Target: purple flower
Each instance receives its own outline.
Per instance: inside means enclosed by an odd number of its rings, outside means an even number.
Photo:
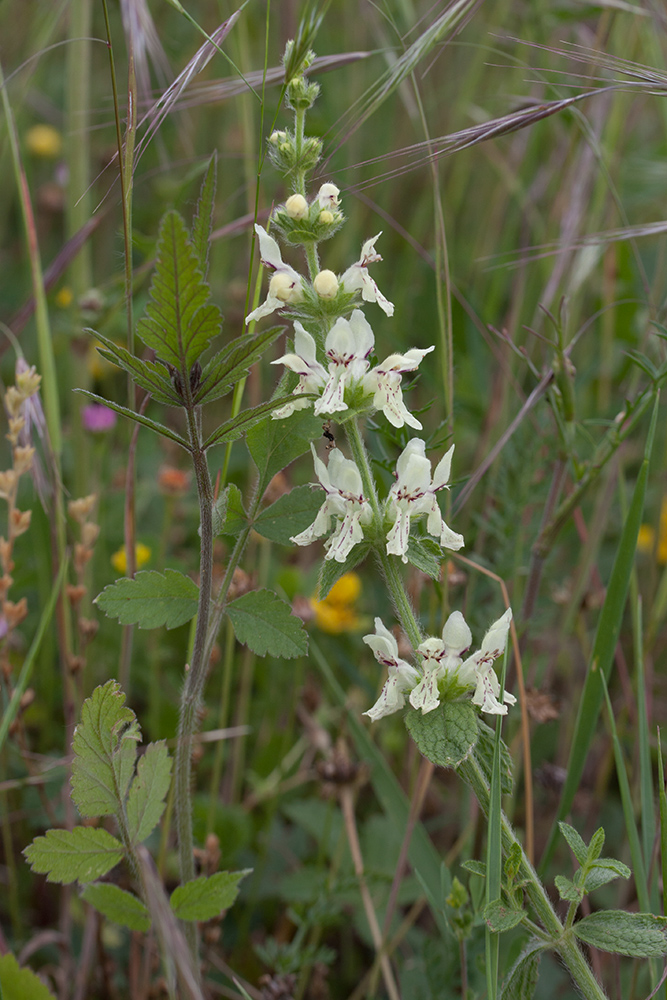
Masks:
[[[81,411],[82,422],[85,429],[94,433],[103,433],[110,430],[115,426],[117,418],[115,411],[101,404],[93,403],[83,407]]]

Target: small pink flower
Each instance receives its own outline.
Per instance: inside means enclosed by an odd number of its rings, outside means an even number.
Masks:
[[[81,411],[82,422],[85,429],[93,433],[103,433],[109,431],[115,426],[117,419],[115,411],[101,404],[92,403],[83,407]]]

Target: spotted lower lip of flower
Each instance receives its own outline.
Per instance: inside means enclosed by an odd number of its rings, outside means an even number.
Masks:
[[[385,506],[385,515],[394,523],[387,535],[387,554],[401,556],[403,562],[407,563],[407,556],[411,519],[427,515],[427,532],[437,538],[442,547],[455,551],[464,545],[463,536],[452,531],[443,519],[437,502],[436,493],[447,486],[449,477],[454,444],[438,464],[431,480],[431,464],[425,455],[425,443],[420,439],[415,438],[410,440],[397,460],[397,480],[391,488]]]
[[[294,326],[295,332],[294,343],[295,353],[289,353],[272,362],[272,364],[283,364],[292,371],[299,375],[299,383],[293,391],[293,395],[298,396],[304,393],[316,392],[324,386],[327,380],[327,373],[323,366],[316,360],[316,346],[314,338],[308,333],[299,321],[295,321]],[[272,412],[273,420],[288,417],[296,410],[305,408],[310,405],[310,399],[290,402]]]
[[[405,424],[417,430],[422,430],[422,424],[409,412],[404,403],[401,389],[402,373],[416,369],[426,355],[436,348],[432,346],[426,349],[412,348],[404,354],[392,354],[364,376],[364,387],[367,392],[374,393],[373,406],[382,411],[390,423],[395,427],[401,427]]]
[[[339,317],[327,335],[325,346],[325,352],[329,362],[329,376],[321,397],[315,402],[314,411],[316,415],[335,413],[347,409],[344,397],[346,387],[359,380],[366,374],[369,364],[368,359],[374,344],[373,332],[362,311],[357,309],[353,311],[349,320]]]
[[[381,256],[375,252],[375,244],[381,234],[380,233],[363,244],[360,257],[342,276],[341,281],[346,292],[361,291],[362,299],[368,302],[376,302],[390,318],[394,312],[394,306],[380,291],[377,285],[368,272],[368,264],[382,260]]]
[[[283,261],[278,243],[260,225],[255,224],[255,230],[259,239],[261,260],[264,265],[274,270],[266,300],[245,318],[246,324],[259,319],[300,300],[303,293],[303,281],[299,273]]]
[[[377,661],[388,669],[388,678],[375,705],[363,714],[367,715],[374,721],[400,710],[405,706],[405,693],[414,688],[419,679],[419,674],[415,668],[399,657],[397,641],[391,632],[385,627],[380,618],[375,617],[375,633],[364,636],[363,641],[372,649]]]
[[[464,661],[459,670],[459,680],[464,684],[476,687],[471,701],[487,714],[507,715],[507,706],[516,704],[516,698],[508,692],[504,692],[502,705],[498,700],[500,693],[500,683],[492,663],[504,653],[513,612],[509,608],[488,630],[478,651]]]
[[[332,516],[336,523],[334,532],[325,544],[327,550],[325,559],[343,563],[354,546],[363,539],[363,527],[372,521],[372,511],[370,505],[363,495],[361,477],[355,462],[345,458],[337,448],[330,451],[328,467],[320,460],[312,443],[311,448],[317,477],[326,494],[326,498],[313,523],[305,531],[289,539],[298,545],[307,545],[328,532]]]

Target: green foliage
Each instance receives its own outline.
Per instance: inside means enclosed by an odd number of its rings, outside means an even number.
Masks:
[[[322,504],[322,493],[320,489],[314,489],[307,484],[292,489],[289,493],[283,495],[269,507],[264,509],[255,520],[253,526],[258,533],[272,541],[285,545],[291,544],[290,538],[304,531],[314,520]]]
[[[496,899],[485,906],[484,911],[484,918],[490,930],[494,933],[501,933],[510,930],[520,924],[524,917],[527,915],[525,910],[521,909],[515,909],[504,904],[500,899]]]
[[[500,1000],[530,1000],[534,995],[537,984],[541,957],[545,949],[545,944],[533,940],[523,951],[511,969],[503,985],[500,995]]]
[[[245,644],[257,655],[264,656],[269,652],[275,657],[292,658],[306,654],[308,647],[308,638],[300,619],[292,614],[290,606],[273,592],[266,590],[260,590],[248,593],[229,604],[226,609],[238,641]]]
[[[72,797],[82,817],[96,817],[116,813],[122,809],[124,799],[133,776],[140,731],[134,712],[125,706],[125,696],[116,680],[112,680],[97,688],[83,704],[80,724],[76,728],[73,741],[72,786]]]
[[[155,272],[150,291],[151,297],[146,309],[147,317],[139,321],[137,334],[147,346],[151,347],[164,362],[173,366],[182,380],[179,395],[186,392],[186,384],[189,380],[191,368],[208,346],[212,338],[220,332],[222,319],[217,307],[208,302],[209,290],[203,278],[197,253],[189,240],[188,230],[179,214],[171,209],[164,216],[160,225]]]
[[[215,198],[217,173],[217,152],[214,152],[210,159],[209,164],[201,188],[197,208],[192,227],[191,240],[197,259],[200,271],[205,281],[208,276],[209,250],[212,227]]]
[[[252,428],[256,426],[265,426],[265,419],[275,408],[291,400],[291,395],[279,396],[244,410],[239,415],[224,422],[210,435],[204,443],[204,448],[208,449],[217,445],[227,444],[236,440]]]
[[[345,574],[357,568],[366,558],[371,550],[371,542],[363,541],[353,547],[345,560],[341,563],[335,560],[323,560],[320,569],[317,591],[319,600],[323,600],[337,581]]]
[[[244,335],[228,343],[211,357],[203,366],[199,387],[194,395],[194,400],[197,405],[211,402],[230,391],[239,380],[247,374],[250,368],[283,331],[285,327],[277,326],[263,330],[252,337]]]
[[[644,913],[629,913],[625,911],[606,910],[593,913],[577,922],[572,927],[574,934],[583,942],[604,951],[639,958],[659,957],[667,953],[667,917]]]
[[[432,539],[413,536],[409,538],[407,555],[409,563],[428,575],[431,579],[440,580],[443,556],[442,548]]]
[[[91,882],[105,875],[120,862],[125,852],[122,844],[104,829],[89,827],[76,827],[71,831],[54,829],[48,830],[44,836],[38,837],[23,851],[34,872],[47,875],[47,881],[68,884],[77,881],[81,883]]]
[[[422,755],[435,764],[442,767],[455,767],[468,757],[478,740],[477,712],[469,701],[446,702],[432,712],[424,714],[419,710],[409,708],[403,716],[407,729]]]
[[[197,612],[199,589],[191,578],[173,569],[166,569],[164,573],[150,570],[139,571],[133,579],[123,578],[107,586],[94,601],[109,617],[116,617],[122,625],[136,624],[141,628],[149,629],[163,627],[170,629],[180,626],[191,619]]]
[[[142,842],[148,837],[159,821],[165,809],[165,799],[170,786],[172,764],[165,741],[161,741],[148,745],[145,752],[139,759],[136,774],[129,791],[126,807],[129,837],[134,842]]]
[[[212,919],[231,907],[237,897],[241,880],[251,873],[249,868],[238,872],[218,872],[211,876],[202,876],[176,888],[170,898],[171,909],[179,919],[189,921],[204,921]]]
[[[491,782],[495,735],[492,729],[478,716],[479,739],[475,747],[475,755],[489,783]],[[513,790],[513,761],[509,749],[501,738],[500,745],[500,771],[501,791],[503,795],[511,794]]]
[[[134,895],[111,883],[90,883],[82,890],[81,897],[108,919],[133,931],[147,932],[152,924],[148,908]]]
[[[560,875],[555,876],[555,883],[562,898],[572,903],[580,903],[584,896],[603,885],[619,877],[628,879],[633,873],[624,863],[615,859],[600,859],[605,837],[604,828],[596,830],[588,847],[574,828],[561,821],[559,827],[580,865],[572,881]]]
[[[214,533],[236,537],[247,524],[247,515],[244,508],[241,492],[235,484],[230,483],[220,495],[214,509]]]
[[[260,487],[262,492],[272,477],[309,449],[310,442],[322,434],[322,422],[308,409],[296,411],[288,418],[258,424],[250,430],[247,436],[247,446],[260,475]]]
[[[12,954],[8,953],[0,956],[0,1000],[55,1000],[54,995],[32,971],[25,967],[19,967],[17,960]]]

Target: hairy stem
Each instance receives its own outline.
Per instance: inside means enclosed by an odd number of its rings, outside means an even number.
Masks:
[[[564,927],[553,908],[545,889],[523,850],[505,814],[501,812],[501,831],[503,847],[506,855],[515,843],[521,848],[521,863],[520,876],[526,883],[526,894],[532,906],[570,973],[581,995],[586,1000],[606,1000],[607,996],[589,966],[573,933]],[[490,791],[488,783],[474,754],[473,754],[457,768],[461,776],[470,786],[475,794],[484,813],[488,816],[490,804]]]

